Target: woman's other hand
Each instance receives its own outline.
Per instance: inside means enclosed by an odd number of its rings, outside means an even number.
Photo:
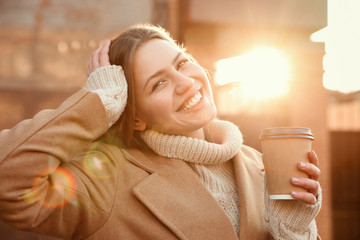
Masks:
[[[89,90],[98,94],[105,108],[105,110],[109,124],[109,127],[113,125],[119,118],[123,111],[127,102],[127,84],[124,72],[121,66],[115,65],[110,65],[109,57],[109,53],[111,41],[109,40],[105,40],[98,49],[94,51],[90,57],[90,60],[87,73],[88,73],[88,78],[85,87]]]
[[[321,173],[320,169],[319,168],[319,161],[315,151],[311,151],[308,155],[310,162],[306,163],[307,162],[300,162],[297,166],[299,170],[305,173],[310,177],[308,178],[292,178],[291,181],[293,185],[298,186],[304,188],[308,190],[308,192],[292,192],[291,195],[295,198],[303,201],[309,204],[315,204],[317,201],[318,193],[320,186],[319,182],[318,181],[320,177]]]
[[[98,68],[103,66],[110,65],[109,56],[110,55],[108,55],[111,42],[110,40],[106,40],[99,46],[100,47],[91,54],[87,72],[88,78],[90,74]]]

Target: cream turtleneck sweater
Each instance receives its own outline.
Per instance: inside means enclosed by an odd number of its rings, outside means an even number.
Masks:
[[[164,134],[149,130],[143,133],[142,137],[148,146],[158,154],[165,157],[182,159],[188,163],[198,175],[202,183],[217,201],[221,207],[225,212],[231,221],[236,231],[239,232],[239,204],[237,188],[232,161],[230,161],[240,150],[242,143],[242,136],[238,128],[230,122],[216,120],[212,122],[204,129],[207,140],[203,140],[181,136],[169,135]]]

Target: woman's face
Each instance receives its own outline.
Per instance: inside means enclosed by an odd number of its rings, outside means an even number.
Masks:
[[[135,130],[141,130],[150,129],[169,134],[176,134],[191,137],[203,138],[203,127],[216,117],[216,108],[214,104],[211,88],[207,75],[202,67],[192,61],[180,50],[167,41],[158,39],[152,39],[140,47],[135,53],[134,64],[136,111]]]

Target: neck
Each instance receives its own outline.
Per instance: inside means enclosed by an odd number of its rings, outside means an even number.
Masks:
[[[194,131],[187,133],[179,134],[186,137],[196,138],[197,139],[205,140],[204,128],[199,128],[201,129],[198,129]]]

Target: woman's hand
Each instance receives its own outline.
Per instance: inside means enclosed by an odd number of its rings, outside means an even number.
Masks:
[[[87,89],[98,94],[104,106],[108,122],[110,127],[118,120],[125,108],[127,101],[127,83],[124,72],[121,66],[117,65],[110,65],[109,56],[110,44],[111,44],[110,40],[105,40],[97,50],[92,53],[89,64],[87,74],[88,72],[88,78],[85,87]]]
[[[311,151],[308,155],[310,161],[309,163],[303,162],[298,163],[297,167],[300,171],[304,172],[309,175],[309,178],[292,178],[291,181],[293,185],[298,186],[304,188],[308,190],[308,192],[292,192],[291,195],[295,198],[303,201],[309,204],[315,204],[317,201],[318,192],[320,187],[320,185],[318,181],[320,176],[321,172],[319,168],[319,161],[317,156],[315,152]]]
[[[110,65],[109,56],[108,54],[110,46],[111,41],[110,40],[106,40],[99,46],[100,47],[91,54],[87,72],[88,78],[90,74],[98,68],[103,66]]]

